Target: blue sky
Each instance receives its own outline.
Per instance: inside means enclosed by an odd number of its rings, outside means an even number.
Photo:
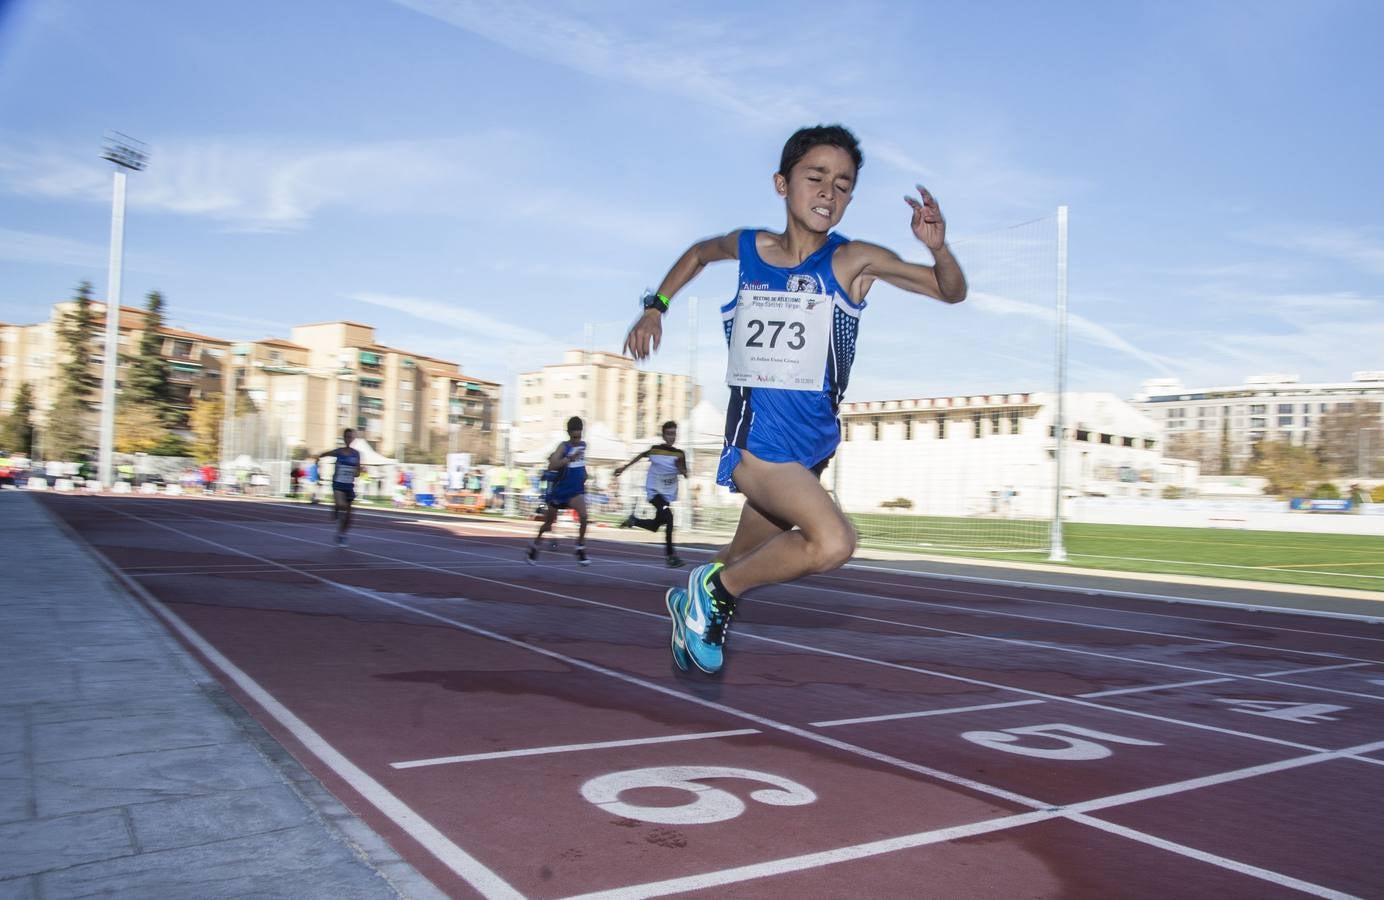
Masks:
[[[469,2],[462,0],[247,0],[231,5],[172,1],[0,0],[0,322],[37,322],[83,278],[105,295],[111,176],[98,154],[103,132],[115,128],[149,143],[150,168],[130,178],[123,301],[135,306],[151,288],[166,293],[172,325],[237,339],[287,335],[290,325],[345,318],[377,325],[380,342],[461,362],[465,372],[505,382],[582,345],[588,322],[596,349],[618,350],[638,298],[694,239],[744,226],[781,228],[784,213],[770,181],[784,139],[799,125],[842,121],[860,136],[867,162],[841,231],[927,262],[900,196],[922,182],[937,196],[972,283],[973,301],[952,308],[878,285],[864,320],[849,400],[1051,388],[1051,342],[1041,298],[1016,296],[996,273],[1015,225],[1070,207],[1071,387],[1133,395],[1144,378],[1175,377],[1190,385],[1235,383],[1248,373],[1294,373],[1309,381],[1348,379],[1355,369],[1384,369],[1384,126],[1378,113],[1384,5],[1371,2],[932,3],[928,2],[783,3]],[[708,269],[675,303],[655,369],[686,372],[695,338],[697,376],[715,401],[725,353],[711,309],[734,291],[734,266]],[[685,298],[696,295],[701,317],[693,330]]]

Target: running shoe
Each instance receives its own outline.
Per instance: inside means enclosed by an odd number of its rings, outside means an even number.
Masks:
[[[584,545],[578,545],[575,549],[574,554],[578,562],[582,566],[590,566],[590,561],[586,555]]]
[[[710,577],[723,567],[723,563],[715,562],[696,567],[690,574],[687,591],[688,600],[683,618],[687,651],[694,664],[706,674],[715,674],[723,666],[723,647],[726,631],[734,612],[734,603],[724,604],[716,601],[712,594]]]
[[[346,536],[343,534],[338,534],[336,537],[336,542],[337,546],[342,547],[348,546],[348,542]]]
[[[679,568],[685,565],[684,561],[674,554],[668,554],[666,557],[666,565],[670,568]]]
[[[619,523],[618,527],[622,529],[626,529],[634,527],[634,520],[635,518],[632,513]]]
[[[665,595],[665,601],[672,623],[670,647],[674,664],[682,671],[687,671],[690,665],[683,622],[687,597],[687,591],[681,588],[669,588]]]
[[[557,539],[551,539],[549,543],[549,549],[553,551],[559,551],[559,544]]]
[[[538,558],[539,550],[536,544],[532,544],[528,549],[526,553],[526,561],[531,565],[536,565]]]

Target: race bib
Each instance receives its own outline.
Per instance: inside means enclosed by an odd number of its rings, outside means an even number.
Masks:
[[[792,390],[819,391],[823,389],[833,309],[832,297],[824,294],[742,289],[738,296],[729,350],[726,381],[729,386],[775,388]]]
[[[678,475],[675,471],[674,473],[659,473],[652,476],[652,485],[655,491],[669,497],[677,490],[678,484]]]

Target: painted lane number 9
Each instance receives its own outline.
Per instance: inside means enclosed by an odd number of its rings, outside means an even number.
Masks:
[[[789,329],[792,336],[784,343],[787,348],[793,350],[801,350],[805,345],[805,325],[799,321],[789,322],[772,320],[766,321],[751,319],[745,323],[752,332],[746,341],[745,347],[764,348],[764,344],[760,339],[768,327],[774,329],[767,345],[771,349],[776,348],[778,339],[786,325]]]
[[[1073,761],[1103,759],[1113,754],[1107,743],[1137,746],[1161,746],[1159,743],[1117,735],[1067,724],[1054,723],[1005,729],[1001,731],[969,731],[960,735],[963,739],[987,748],[1026,756]],[[1043,739],[1038,746],[1019,742],[1025,737],[1035,737]],[[1052,741],[1058,742],[1060,746],[1049,746]]]
[[[626,818],[659,824],[682,825],[708,824],[732,819],[743,813],[746,807],[742,800],[730,792],[701,783],[707,779],[734,778],[766,783],[774,787],[752,791],[748,796],[758,802],[775,806],[794,806],[810,804],[817,799],[815,793],[801,784],[771,774],[738,768],[714,766],[663,766],[618,772],[596,777],[584,783],[580,791],[586,800],[613,814]],[[643,806],[619,800],[622,793],[643,788],[679,789],[692,796],[686,803],[676,806]]]

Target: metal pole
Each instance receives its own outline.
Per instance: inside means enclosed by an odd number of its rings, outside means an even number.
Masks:
[[[123,241],[126,183],[126,171],[141,171],[147,163],[147,156],[142,143],[119,133],[108,133],[104,142],[102,157],[115,165],[113,191],[112,218],[106,306],[106,328],[99,449],[99,477],[103,487],[109,489],[114,483],[113,451],[115,411],[115,385],[117,373],[120,299],[123,256]]]
[[[103,488],[110,489],[114,483],[113,454],[115,410],[115,386],[117,373],[119,319],[123,254],[123,241],[126,183],[126,173],[118,166],[114,173],[113,201],[106,306],[106,324],[99,445],[99,477]]]
[[[1063,561],[1067,559],[1063,534],[1063,470],[1065,411],[1068,272],[1068,207],[1064,205],[1057,209],[1057,222],[1056,389],[1057,393],[1054,414],[1055,482],[1053,519],[1051,525],[1049,561]]]

